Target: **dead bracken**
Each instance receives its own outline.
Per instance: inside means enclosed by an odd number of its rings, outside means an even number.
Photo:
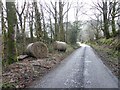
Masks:
[[[31,83],[32,82],[36,80],[36,78],[40,78],[49,71],[53,68],[58,64],[59,64],[62,59],[63,61],[63,59],[66,55],[67,54],[63,53],[64,54],[56,52],[55,54],[49,54],[47,58],[42,59],[38,59],[30,57],[28,57],[18,62],[14,63],[10,65],[6,68],[3,71],[2,78],[3,76],[3,84],[7,84],[5,83],[12,85],[14,85],[15,88],[24,88],[30,85]]]

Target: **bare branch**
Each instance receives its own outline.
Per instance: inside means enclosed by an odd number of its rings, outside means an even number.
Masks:
[[[0,8],[3,8],[7,13],[7,11],[2,2],[1,0],[0,3]]]
[[[22,15],[25,9],[26,4],[26,0],[24,3],[24,6],[21,13],[20,14]]]
[[[45,3],[46,7],[50,10],[45,9],[48,11],[46,12],[52,13],[53,17],[55,17],[54,13],[51,9],[50,6],[49,6],[46,4]]]
[[[15,8],[15,9],[19,17],[20,16],[23,14],[23,13],[25,9],[26,3],[25,1],[24,4],[24,5],[22,9],[21,13],[19,13],[18,8],[19,7]]]
[[[68,9],[64,12],[63,16],[69,11],[72,5],[72,2],[69,6],[69,2],[68,5]]]
[[[98,3],[96,4],[93,2],[94,7],[93,8],[97,9],[97,10],[101,12],[99,13],[103,13],[103,7]]]

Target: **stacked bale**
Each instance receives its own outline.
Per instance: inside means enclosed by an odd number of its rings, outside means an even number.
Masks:
[[[32,43],[27,46],[26,53],[28,55],[33,56],[37,58],[44,58],[48,56],[48,49],[46,45],[47,44],[45,44],[42,42],[34,42],[36,43]]]
[[[59,41],[55,41],[54,44],[54,49],[60,51],[64,51],[65,52],[67,48],[67,44],[64,42]]]

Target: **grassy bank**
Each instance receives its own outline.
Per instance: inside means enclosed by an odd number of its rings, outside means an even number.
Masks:
[[[120,57],[119,46],[120,48],[119,44],[120,45],[118,41],[118,39],[114,38],[107,39],[103,38],[101,39],[100,39],[95,42],[89,43],[94,49],[96,53],[96,55],[97,53],[99,57],[100,55],[100,57],[103,61],[103,62],[113,73],[114,74],[118,77],[120,77],[119,72],[119,68],[120,70],[119,66],[119,62],[118,64],[119,60],[118,58]]]

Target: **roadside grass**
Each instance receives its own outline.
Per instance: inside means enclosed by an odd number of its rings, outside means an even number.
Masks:
[[[120,57],[120,53],[118,49],[119,47],[119,42],[114,38],[107,39],[101,38],[103,39],[100,39],[95,42],[89,43],[90,47],[91,45],[92,47],[95,51],[97,55],[98,53],[98,57],[99,55],[105,65],[119,78],[120,78],[119,72],[118,74],[120,68],[119,67],[119,63],[117,62],[119,62],[118,58]]]

